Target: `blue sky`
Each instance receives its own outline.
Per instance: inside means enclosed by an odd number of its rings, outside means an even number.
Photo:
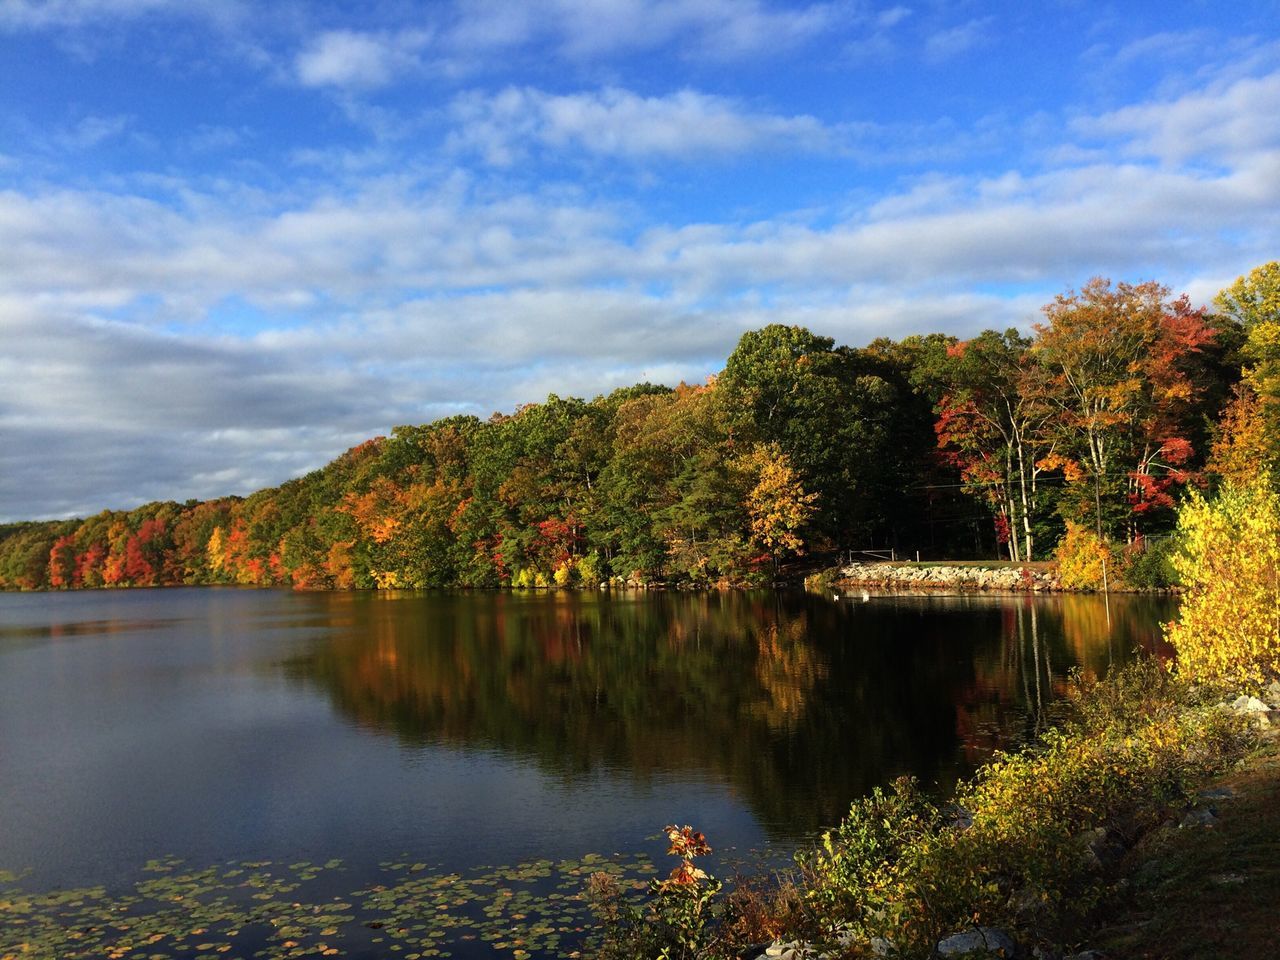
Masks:
[[[523,0],[519,2],[256,3],[233,0],[0,0],[0,519],[78,515],[145,502],[248,492],[315,468],[366,437],[460,411],[486,415],[554,392],[589,396],[638,381],[698,380],[719,368],[741,332],[772,322],[797,323],[855,346],[882,335],[1029,326],[1048,298],[1093,276],[1160,281],[1202,303],[1245,270],[1280,254],[1280,2],[773,2],[769,0]]]

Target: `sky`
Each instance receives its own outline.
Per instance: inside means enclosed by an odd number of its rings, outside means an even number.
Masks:
[[[863,0],[497,0],[334,3],[321,0],[0,0],[0,521],[78,516],[150,502],[242,494],[306,473],[368,437],[462,412],[483,417],[555,394],[590,397],[633,382],[697,382],[720,369],[742,332],[771,323],[800,324],[847,345],[937,331],[958,335],[1036,323],[1043,303],[1095,276],[1160,282],[1202,304],[1241,273],[1280,256],[1280,0],[1179,2]]]

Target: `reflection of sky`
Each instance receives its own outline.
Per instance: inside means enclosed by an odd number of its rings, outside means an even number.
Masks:
[[[405,854],[455,867],[633,849],[671,818],[716,824],[722,835],[750,845],[761,840],[747,809],[722,783],[689,775],[637,784],[607,770],[565,781],[546,776],[530,763],[489,751],[440,746],[409,747],[336,717],[325,699],[261,667],[308,641],[258,628],[252,638],[235,634],[226,618],[213,627],[81,636],[75,645],[0,650],[0,809],[0,866],[34,868],[31,885],[125,879],[148,858],[173,854],[197,864],[232,859],[326,860],[338,856],[364,869]],[[222,591],[242,629],[295,598],[282,594]],[[118,594],[41,598],[55,607],[67,598],[91,615],[92,598],[116,607]],[[177,593],[127,596],[141,606],[172,607]],[[0,617],[14,617],[13,597],[0,597]],[[30,621],[29,609],[16,611],[16,619]]]

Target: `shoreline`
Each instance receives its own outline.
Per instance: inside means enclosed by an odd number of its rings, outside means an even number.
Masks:
[[[1169,595],[1178,593],[1178,588],[1137,588],[1117,583],[1107,590],[1063,586],[1054,565],[1041,562],[1022,564],[1005,563],[971,564],[942,561],[935,563],[881,561],[874,563],[856,563],[823,571],[805,578],[806,587],[851,591],[874,589],[890,593],[932,593],[937,592],[1029,594],[1055,593],[1068,594],[1096,594],[1100,593]]]

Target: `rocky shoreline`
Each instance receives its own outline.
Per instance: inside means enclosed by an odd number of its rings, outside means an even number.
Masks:
[[[891,591],[908,590],[947,590],[965,592],[1041,593],[1046,592],[1096,592],[1062,585],[1055,568],[1042,564],[1022,566],[996,566],[945,564],[922,565],[884,561],[871,563],[854,563],[827,571],[807,580],[807,584],[851,591],[872,588]],[[1168,592],[1139,590],[1122,585],[1118,579],[1111,587],[1111,592]]]
[[[1047,592],[1065,590],[1055,571],[1026,566],[991,567],[975,565],[921,565],[880,562],[850,564],[832,571],[831,584],[838,588],[925,589],[942,589],[968,591]]]

